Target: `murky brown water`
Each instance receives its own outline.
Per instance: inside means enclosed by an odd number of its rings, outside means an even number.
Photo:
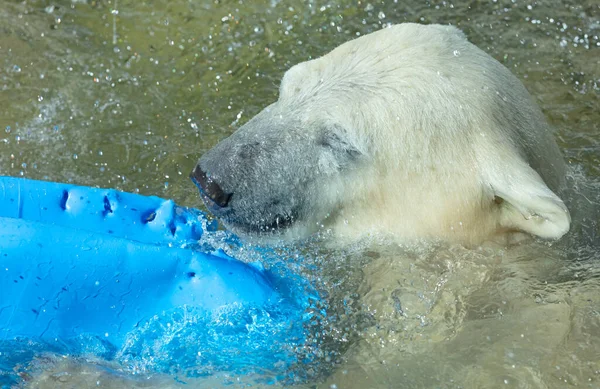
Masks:
[[[397,2],[316,1],[92,0],[24,1],[2,0],[0,7],[0,174],[109,187],[172,198],[185,205],[201,207],[196,190],[186,177],[199,156],[276,98],[279,79],[292,64],[323,54],[348,39],[398,22],[452,23],[464,30],[470,40],[509,67],[524,83],[557,130],[558,141],[571,167],[573,231],[559,243],[531,242],[511,248],[489,247],[473,250],[450,246],[406,248],[379,241],[340,252],[310,255],[330,293],[331,317],[323,332],[330,351],[320,362],[308,386],[323,388],[600,388],[600,130],[600,4],[594,0],[401,1]],[[102,361],[82,361],[47,355],[32,366],[29,387],[166,387],[179,385],[167,376],[135,379]],[[213,387],[217,381],[194,381],[188,386]]]

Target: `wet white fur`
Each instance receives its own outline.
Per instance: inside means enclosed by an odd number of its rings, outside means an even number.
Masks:
[[[345,43],[323,57],[294,66],[284,76],[280,89],[279,108],[299,112],[308,132],[315,128],[311,123],[340,123],[354,147],[364,153],[362,165],[344,172],[343,179],[332,181],[324,201],[335,204],[337,211],[328,220],[338,234],[353,237],[369,232],[391,233],[402,239],[432,238],[471,243],[517,231],[523,231],[543,238],[558,239],[569,230],[570,221],[569,212],[556,193],[561,188],[565,173],[563,160],[544,117],[519,80],[497,61],[467,41],[462,32],[452,26],[404,24],[387,28]]]

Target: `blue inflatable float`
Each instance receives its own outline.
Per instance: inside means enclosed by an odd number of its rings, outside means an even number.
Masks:
[[[218,250],[207,252],[198,250],[198,242],[203,234],[214,233],[216,227],[201,211],[178,206],[169,200],[116,191],[0,176],[0,370],[13,369],[40,349],[48,348],[73,355],[94,355],[116,361],[136,372],[166,372],[178,375],[204,375],[219,371],[242,373],[278,370],[282,375],[299,360],[295,350],[304,344],[307,316],[315,295],[309,284],[298,277],[231,258]]]

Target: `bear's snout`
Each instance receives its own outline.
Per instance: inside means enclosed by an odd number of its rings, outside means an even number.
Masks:
[[[225,208],[229,203],[233,194],[224,192],[220,185],[211,177],[206,174],[198,163],[195,167],[190,175],[190,177],[198,187],[203,197],[205,198],[220,208]]]

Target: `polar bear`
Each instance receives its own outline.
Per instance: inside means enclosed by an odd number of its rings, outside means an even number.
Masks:
[[[467,41],[464,35],[455,26],[400,24],[348,41],[322,57],[295,65],[283,76],[277,100],[201,157],[191,175],[210,211],[236,233],[299,239],[324,227],[345,238],[376,232],[391,234],[402,240],[436,239],[472,244],[522,231],[546,239],[558,239],[570,229],[569,211],[557,194],[563,185],[565,174],[564,162],[543,115],[519,80],[497,61]]]

